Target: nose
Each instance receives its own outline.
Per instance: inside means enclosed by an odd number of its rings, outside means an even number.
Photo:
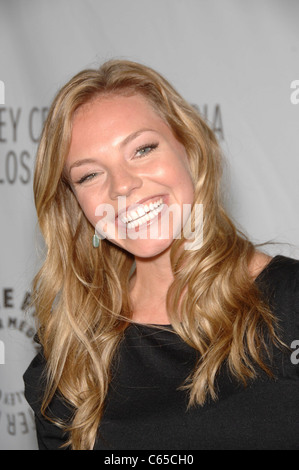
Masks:
[[[127,196],[135,189],[139,189],[142,185],[142,178],[136,174],[131,170],[120,165],[110,176],[110,183],[109,194],[111,199],[115,199],[120,196]]]

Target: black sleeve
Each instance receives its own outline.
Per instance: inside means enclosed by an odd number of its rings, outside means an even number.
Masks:
[[[277,355],[278,362],[277,363],[279,372],[286,378],[298,380],[299,376],[299,356],[298,352],[299,332],[299,261],[297,260],[279,255],[274,258],[267,271],[260,280],[263,290],[269,299],[272,312],[278,321],[277,326],[277,333],[283,343],[287,346],[288,350],[279,351]]]
[[[46,366],[46,362],[42,353],[39,353],[32,361],[25,373],[23,377],[25,389],[25,397],[34,412],[38,444],[39,450],[51,450],[68,449],[64,446],[68,440],[64,431],[59,427],[50,421],[41,414],[41,409],[42,399],[45,387],[44,375]],[[55,396],[50,405],[49,411],[48,415],[64,420],[70,419],[71,414],[70,410],[57,395]]]

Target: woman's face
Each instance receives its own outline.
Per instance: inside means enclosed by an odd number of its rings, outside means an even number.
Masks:
[[[171,244],[174,238],[178,237],[187,217],[188,211],[193,203],[194,189],[185,148],[174,136],[171,130],[142,95],[137,94],[132,96],[118,96],[100,97],[78,109],[74,117],[70,150],[66,162],[66,170],[78,201],[87,218],[102,236],[138,257],[152,257],[164,252]]]

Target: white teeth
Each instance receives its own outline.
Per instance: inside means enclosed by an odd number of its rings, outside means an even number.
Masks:
[[[137,212],[139,216],[140,217],[144,216],[146,213],[144,209],[140,207],[138,207],[137,210]]]
[[[163,207],[163,199],[161,198],[153,203],[152,202],[147,205],[140,206],[135,210],[131,211],[124,216],[121,217],[121,221],[127,224],[128,229],[134,228],[140,226],[157,216],[161,211]]]

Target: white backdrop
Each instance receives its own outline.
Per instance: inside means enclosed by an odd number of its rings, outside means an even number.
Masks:
[[[293,0],[114,0],[0,0],[0,221],[1,225],[0,310],[0,449],[37,449],[33,418],[23,396],[22,374],[35,353],[32,338],[34,333],[32,312],[25,312],[31,280],[39,265],[39,242],[32,192],[33,165],[38,137],[49,105],[58,88],[81,69],[96,66],[109,58],[126,58],[147,64],[165,75],[188,101],[196,105],[211,123],[223,147],[227,164],[225,182],[227,202],[233,218],[255,242],[263,242],[269,239],[286,244],[267,247],[268,254],[280,253],[299,258],[299,222],[298,213],[299,191],[299,103],[298,88],[291,88],[292,82],[299,79],[299,1]]]

